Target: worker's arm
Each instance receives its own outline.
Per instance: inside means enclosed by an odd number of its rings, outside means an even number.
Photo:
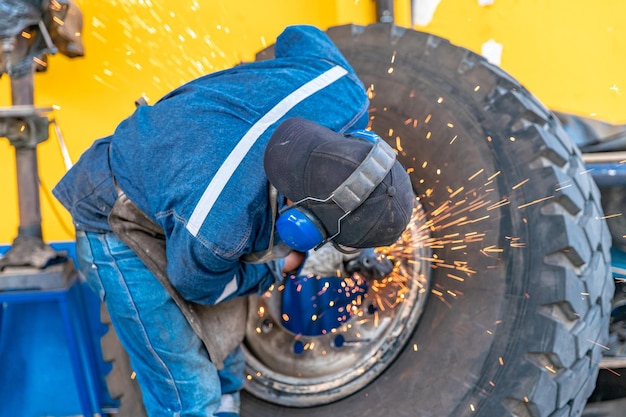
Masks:
[[[292,272],[299,268],[304,258],[304,254],[292,251],[286,258],[279,259],[263,264],[255,264],[243,263],[236,257],[227,257],[219,254],[219,248],[209,243],[201,241],[191,236],[182,223],[175,227],[168,239],[166,247],[168,263],[167,268],[167,274],[172,284],[186,300],[202,304],[212,305],[238,296],[264,292],[274,283],[283,279],[283,273]]]

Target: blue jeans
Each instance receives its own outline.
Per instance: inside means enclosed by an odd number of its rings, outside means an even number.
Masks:
[[[219,412],[229,412],[238,413],[239,393],[244,384],[244,360],[242,351],[238,347],[225,361],[225,368],[219,372],[210,361],[205,347],[165,288],[128,246],[121,241],[112,233],[95,233],[78,231],[76,236],[78,269],[80,273],[105,304],[120,341],[128,353],[142,391],[144,404],[150,417],[168,416],[173,417],[210,417]]]

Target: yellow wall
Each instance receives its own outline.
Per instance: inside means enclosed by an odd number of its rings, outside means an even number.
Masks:
[[[55,113],[74,161],[97,138],[111,133],[117,124],[134,110],[133,101],[143,94],[153,102],[174,87],[199,75],[229,67],[239,62],[253,60],[255,52],[272,43],[286,25],[300,23],[313,24],[322,28],[347,23],[367,24],[375,21],[375,1],[368,0],[76,0],[85,16],[84,38],[86,57],[74,60],[59,56],[49,57],[49,71],[35,76],[36,105],[57,105]],[[522,82],[549,107],[613,121],[626,121],[626,2],[611,0],[593,3],[580,0],[495,0],[492,6],[480,7],[477,0],[441,0],[429,25],[415,29],[432,32],[478,52],[484,42],[492,38],[503,45],[502,66]],[[52,134],[50,139],[38,147],[42,190],[42,211],[45,240],[52,241],[73,239],[70,216],[51,197],[50,190],[65,172],[56,137]],[[18,225],[13,152],[7,140],[0,140],[0,243],[11,243]],[[410,1],[395,0],[397,24],[410,25]],[[10,105],[8,79],[0,78],[0,105]]]
[[[493,6],[479,6],[478,0],[441,0],[429,25],[415,28],[442,36],[479,53],[484,42],[493,39],[503,46],[501,66],[521,82],[543,102],[552,109],[598,118],[614,123],[626,123],[626,2],[621,0],[605,0],[595,2],[584,0],[493,0]]]

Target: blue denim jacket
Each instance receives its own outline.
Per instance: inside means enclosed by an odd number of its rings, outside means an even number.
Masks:
[[[311,26],[291,26],[278,37],[275,46],[275,59],[246,64],[198,78],[172,91],[152,106],[142,106],[120,124],[112,135],[96,141],[52,191],[70,212],[78,230],[108,232],[107,217],[116,199],[112,174],[130,199],[165,231],[168,262],[167,271],[171,282],[187,300],[211,305],[239,295],[265,291],[275,280],[271,270],[281,270],[284,261],[258,265],[241,263],[241,255],[266,249],[273,226],[268,199],[268,182],[263,169],[263,153],[269,137],[282,120],[291,117],[306,118],[339,132],[366,127],[368,101],[364,87],[345,59],[324,32]]]

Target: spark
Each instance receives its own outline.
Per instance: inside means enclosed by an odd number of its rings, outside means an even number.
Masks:
[[[507,198],[503,198],[503,199],[496,203],[488,207],[487,208],[488,211],[496,209],[504,206],[510,204],[510,202]]]
[[[468,220],[467,221],[458,223],[460,226],[474,223],[484,220],[488,219],[490,216],[488,215],[487,215],[480,217],[480,218]]]
[[[431,215],[432,217],[436,217],[447,209],[449,204],[450,204],[450,200],[446,201],[442,204],[436,209],[432,211]]]
[[[526,179],[520,182],[514,186],[513,185],[512,190],[514,190],[520,187],[525,184],[529,181],[529,178]]]
[[[489,200],[478,200],[468,205],[467,209],[469,212],[473,212],[486,206],[492,202]]]
[[[623,214],[621,213],[617,213],[613,214],[607,215],[600,217],[596,217],[596,220],[604,219],[608,219],[621,216]]]
[[[484,252],[492,252],[499,253],[505,251],[501,248],[497,248],[494,246],[490,246],[483,249]]]
[[[43,67],[47,67],[47,63],[39,58],[37,57],[33,57],[33,61],[38,64],[42,66]]]
[[[447,278],[448,277],[455,280],[462,282],[466,280],[465,279],[461,277],[451,274],[447,274]]]
[[[471,181],[472,180],[477,176],[485,170],[483,169],[481,169],[468,178],[468,181]]]
[[[518,205],[518,209],[524,208],[541,202],[551,199],[555,197],[556,196],[552,195],[550,196],[549,196],[535,200],[531,202],[523,204],[519,206]]]
[[[108,87],[113,90],[117,90],[117,88],[113,86],[113,85],[106,82],[100,77],[97,75],[93,75],[93,78],[98,82]]]
[[[480,87],[478,84],[476,87],[475,85],[474,91],[477,92],[480,88]]]
[[[587,341],[604,349],[608,351],[610,350],[610,348],[606,346],[589,339],[587,339]]]

